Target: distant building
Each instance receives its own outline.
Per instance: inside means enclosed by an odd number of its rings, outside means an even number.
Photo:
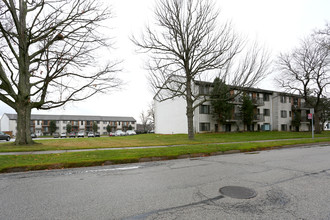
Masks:
[[[244,125],[240,117],[240,107],[242,104],[242,94],[238,93],[238,89],[232,87],[230,92],[234,97],[231,101],[234,106],[231,116],[225,123],[220,124],[212,117],[212,107],[210,102],[206,102],[194,111],[194,116],[193,120],[195,133],[211,132],[236,131],[250,130],[251,131],[307,131],[311,130],[310,121],[306,118],[310,110],[302,97],[297,95],[286,93],[255,88],[240,88],[244,94],[250,97],[254,106],[254,119],[252,125],[248,128],[244,129]],[[186,100],[182,97],[179,97],[161,102],[155,101],[155,132],[163,134],[188,133],[188,129],[186,113]],[[197,81],[192,86],[194,91],[207,96],[211,94],[213,83]],[[295,118],[299,118],[299,126],[293,123]]]
[[[78,132],[79,131],[83,131],[87,133],[89,131],[93,131],[93,123],[96,122],[98,127],[98,131],[102,134],[107,134],[107,126],[110,125],[112,131],[118,130],[122,130],[126,131],[131,127],[134,131],[136,128],[136,120],[132,117],[101,116],[92,116],[70,115],[42,115],[32,114],[31,117],[31,127],[30,125],[31,133],[37,134],[37,136],[50,134],[49,125],[50,127],[50,121],[55,121],[57,129],[56,132],[63,133],[61,132],[66,132],[66,128],[67,124],[71,124],[72,128],[72,131]],[[16,135],[17,125],[17,115],[5,113],[0,120],[1,128],[2,131],[10,132],[14,135]]]

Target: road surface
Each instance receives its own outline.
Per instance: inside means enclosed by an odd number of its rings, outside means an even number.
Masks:
[[[330,219],[330,145],[323,144],[311,147],[290,148],[277,150],[206,157],[166,161],[86,168],[18,173],[0,174],[0,219],[159,219],[307,219]],[[219,188],[237,186],[249,188],[257,194],[254,198],[246,199],[233,198],[227,195],[220,193]]]

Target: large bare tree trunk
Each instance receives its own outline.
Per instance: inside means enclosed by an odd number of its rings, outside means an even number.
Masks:
[[[187,112],[186,112],[188,124],[188,138],[191,140],[195,139],[194,138],[194,128],[193,124],[194,110],[192,104],[193,104],[192,102],[187,100]]]
[[[191,79],[188,75],[187,79],[186,96],[187,107],[186,110],[188,111],[186,111],[188,126],[188,136],[189,140],[193,140],[194,138],[194,128],[193,124],[194,110],[192,97],[191,80]]]
[[[320,114],[319,112],[315,112],[314,119],[315,133],[317,134],[321,134],[322,130],[321,132],[320,119]]]
[[[18,145],[33,144],[33,142],[31,136],[30,126],[31,116],[31,109],[28,105],[28,103],[24,103],[24,101],[18,104],[19,105],[25,105],[24,107],[22,106],[21,108],[17,108],[17,131],[15,144]]]

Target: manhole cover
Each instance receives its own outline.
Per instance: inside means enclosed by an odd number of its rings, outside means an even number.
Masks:
[[[224,195],[232,198],[243,199],[248,199],[256,197],[257,193],[252,189],[246,188],[247,187],[233,186],[226,186],[219,189],[220,193]]]

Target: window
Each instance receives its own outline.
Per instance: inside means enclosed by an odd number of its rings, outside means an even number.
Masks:
[[[200,94],[205,95],[211,94],[210,93],[210,86],[206,85],[201,85],[200,84],[199,89]]]
[[[280,102],[282,103],[286,103],[286,96],[280,96]]]
[[[100,121],[97,121],[97,124],[100,124]]]
[[[200,114],[210,114],[210,105],[201,105],[200,108]]]
[[[210,131],[210,123],[200,123],[200,131]]]
[[[44,125],[48,125],[48,121],[46,120],[44,120],[43,123]]]
[[[292,117],[292,113],[293,112],[289,111],[289,117]]]
[[[120,122],[118,122],[118,125],[120,125]]]
[[[287,131],[287,124],[281,124],[281,131]]]
[[[263,109],[263,112],[264,116],[270,116],[270,109]]]
[[[84,123],[84,121],[81,121],[81,125],[85,124]]]
[[[281,118],[287,118],[287,111],[283,110],[281,110]]]
[[[296,105],[297,107],[298,103],[298,98],[293,98],[293,105]]]
[[[265,131],[270,131],[271,129],[271,127],[269,123],[264,123],[262,126],[262,130]]]
[[[269,94],[263,94],[263,100],[265,101],[269,101]]]

